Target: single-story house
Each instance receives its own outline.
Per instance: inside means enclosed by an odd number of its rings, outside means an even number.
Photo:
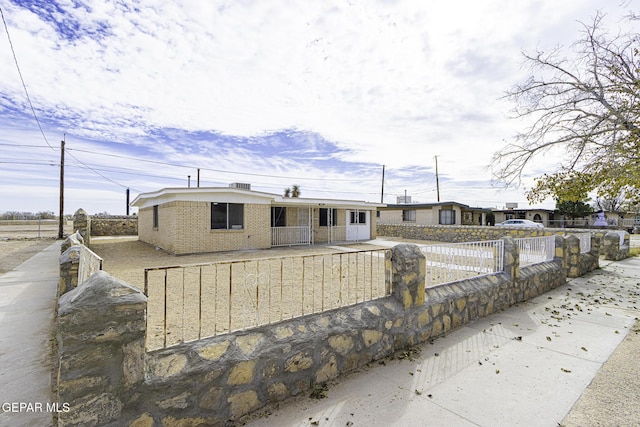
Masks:
[[[533,208],[521,209],[513,208],[515,209],[497,210],[493,210],[495,218],[495,223],[500,223],[512,219],[524,219],[543,224],[546,227],[552,226],[554,219],[554,210],[540,209]]]
[[[285,197],[275,194],[251,190],[248,184],[233,184],[229,187],[166,188],[153,192],[140,194],[130,204],[138,209],[138,231],[139,239],[174,254],[185,254],[252,249],[261,249],[282,246],[369,240],[375,238],[376,228],[376,209],[384,205],[360,201],[290,197]]]
[[[429,225],[486,225],[486,215],[489,211],[488,209],[478,208],[473,208],[465,204],[454,202],[439,202],[437,203],[413,203],[389,204],[378,208],[378,223],[383,224],[406,224]]]

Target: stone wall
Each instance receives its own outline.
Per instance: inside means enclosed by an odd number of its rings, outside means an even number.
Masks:
[[[400,245],[393,248],[386,262],[391,296],[344,308],[294,319],[276,324],[218,336],[151,352],[144,352],[145,320],[147,299],[140,291],[102,272],[95,273],[86,281],[60,298],[58,312],[58,340],[59,361],[57,401],[68,403],[71,411],[59,414],[58,426],[126,425],[131,426],[224,425],[247,414],[301,393],[307,393],[329,380],[398,351],[441,335],[452,329],[540,294],[565,283],[568,271],[574,266],[576,273],[588,265],[579,258],[570,259],[578,238],[557,236],[554,261],[520,268],[518,246],[512,237],[504,237],[504,272],[425,289],[425,259],[416,245]],[[588,255],[597,260],[597,247],[594,253]]]
[[[59,260],[60,270],[60,277],[58,289],[58,296],[62,295],[75,288],[81,283],[88,279],[92,274],[102,269],[102,258],[93,252],[83,243],[83,239],[79,232],[77,232],[65,239],[61,247],[61,255]]]
[[[443,225],[377,224],[377,236],[392,237],[419,240],[427,240],[457,243],[464,242],[491,240],[497,240],[507,236],[518,238],[548,236],[557,235],[566,236],[578,233],[588,232],[602,240],[606,235],[615,234],[619,239],[620,233],[624,233],[624,243],[617,248],[612,242],[608,253],[604,248],[604,244],[600,246],[600,254],[607,259],[616,260],[628,257],[628,249],[623,249],[629,246],[629,235],[623,231],[613,232],[606,230],[580,229],[536,228],[503,227],[487,226],[449,226]]]
[[[91,236],[115,236],[132,235],[134,236],[138,234],[138,216],[91,216],[90,231]]]

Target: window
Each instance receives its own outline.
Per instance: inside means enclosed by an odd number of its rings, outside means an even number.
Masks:
[[[286,226],[286,207],[271,207],[271,227],[282,227]]]
[[[404,222],[415,222],[416,220],[416,210],[403,210],[402,213],[402,218]]]
[[[235,230],[244,228],[244,217],[243,213],[244,209],[244,204],[226,203],[221,203],[211,202],[211,229],[231,229]]]
[[[158,228],[159,220],[159,209],[158,205],[154,205],[153,208],[153,228]]]
[[[439,224],[444,225],[454,225],[455,223],[455,210],[450,210],[444,209],[439,211]]]
[[[350,214],[350,223],[353,224],[366,224],[366,212],[360,211],[351,211]]]
[[[331,211],[327,208],[320,208],[319,215],[319,226],[328,226],[329,224],[329,216],[331,217],[331,221],[330,221],[332,226],[336,226],[337,224],[337,209],[331,209]]]

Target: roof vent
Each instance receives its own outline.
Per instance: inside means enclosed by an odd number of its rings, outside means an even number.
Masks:
[[[247,183],[239,183],[235,182],[237,183],[232,183],[228,186],[234,188],[247,190],[251,190],[251,184]]]

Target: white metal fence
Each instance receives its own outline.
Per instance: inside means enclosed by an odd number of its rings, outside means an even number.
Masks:
[[[148,297],[147,320],[147,349],[151,350],[216,335],[244,329],[347,306],[390,295],[390,270],[386,265],[389,249],[235,261],[185,266],[159,267],[145,269],[145,293]]]
[[[271,227],[271,246],[275,247],[280,246],[307,245],[311,244],[311,230],[309,226],[293,226],[289,227]]]
[[[522,267],[553,260],[555,253],[555,236],[542,236],[544,237],[521,238],[515,239],[519,247],[520,253],[520,266]]]
[[[503,271],[503,260],[504,246],[502,240],[486,241],[419,246],[426,259],[426,287],[438,285],[496,273]]]

